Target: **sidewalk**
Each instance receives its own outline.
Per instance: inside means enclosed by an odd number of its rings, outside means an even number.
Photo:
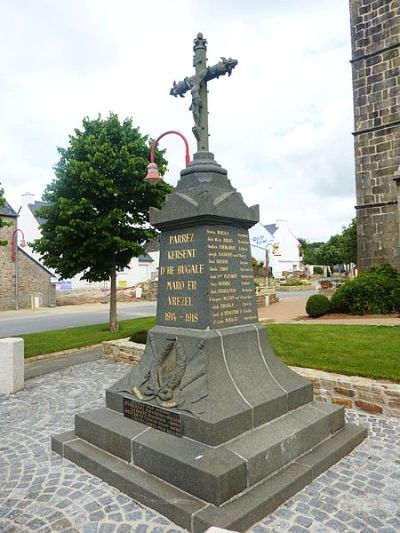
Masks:
[[[384,317],[377,316],[365,318],[351,315],[347,318],[329,318],[329,314],[317,319],[301,319],[307,316],[305,308],[308,297],[299,297],[295,298],[285,299],[258,310],[260,320],[271,320],[278,324],[286,323],[305,324],[337,324],[360,325],[375,325],[400,326],[400,317],[395,318],[382,316]]]

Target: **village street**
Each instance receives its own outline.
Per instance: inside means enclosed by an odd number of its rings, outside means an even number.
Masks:
[[[93,303],[95,304],[88,304],[68,306],[61,306],[54,308],[43,308],[36,310],[30,310],[8,311],[0,312],[0,337],[14,336],[19,334],[44,331],[109,322],[108,321],[109,309],[109,304]],[[120,320],[150,316],[156,314],[156,301],[152,302],[124,303],[118,303],[118,316]]]
[[[108,304],[88,304],[68,306],[61,306],[54,308],[43,308],[36,310],[30,310],[8,311],[0,312],[0,337],[14,336],[19,334],[52,330],[80,326],[102,323],[108,321],[109,308]],[[118,303],[118,316],[120,320],[156,315],[157,302],[153,301],[152,302],[144,301],[142,302],[128,303],[124,302]],[[300,292],[296,291],[287,293],[281,292],[278,295],[280,300],[283,300],[302,297],[307,299],[310,295],[315,294],[314,290]]]

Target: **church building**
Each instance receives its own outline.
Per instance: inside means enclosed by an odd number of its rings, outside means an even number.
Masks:
[[[351,59],[353,80],[355,165],[357,201],[356,209],[358,234],[358,268],[362,271],[379,264],[388,263],[400,270],[400,27],[399,23],[400,9],[398,0],[350,0],[352,55]]]

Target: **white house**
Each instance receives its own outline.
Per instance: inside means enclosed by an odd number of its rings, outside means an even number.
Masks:
[[[287,220],[278,219],[274,224],[265,225],[258,223],[249,230],[252,257],[262,262],[272,268],[273,276],[277,278],[283,277],[285,272],[291,273],[295,271],[303,270],[301,251],[301,247],[300,243],[289,228]]]

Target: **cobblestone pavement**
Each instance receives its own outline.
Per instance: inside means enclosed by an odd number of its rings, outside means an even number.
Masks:
[[[25,390],[9,397],[0,395],[0,533],[32,532],[129,533],[173,533],[183,531],[161,515],[136,503],[115,489],[50,451],[50,435],[73,428],[73,415],[81,411],[104,405],[104,390],[126,372],[126,366],[100,360],[27,380]],[[348,420],[369,426],[369,438],[348,456],[250,530],[254,533],[275,532],[366,532],[398,533],[400,529],[400,420],[366,415],[354,411],[347,414]]]

